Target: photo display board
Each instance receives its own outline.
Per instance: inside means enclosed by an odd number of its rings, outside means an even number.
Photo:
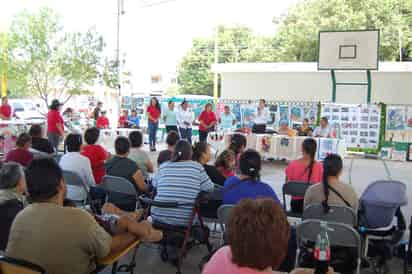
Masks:
[[[412,143],[412,105],[387,105],[386,112],[386,129],[385,140],[388,141],[397,142]]]
[[[381,107],[378,105],[373,104],[369,105],[365,104],[360,105],[350,104],[343,104],[327,103],[322,105],[322,117],[327,117],[331,126],[337,128],[341,138],[345,140],[348,148],[378,149],[379,145],[380,133]]]

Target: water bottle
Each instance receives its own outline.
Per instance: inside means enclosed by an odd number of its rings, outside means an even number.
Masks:
[[[314,250],[315,270],[314,274],[327,274],[330,261],[331,254],[330,251],[330,244],[328,236],[328,227],[326,222],[321,222],[320,227],[320,232],[317,237],[317,239]]]

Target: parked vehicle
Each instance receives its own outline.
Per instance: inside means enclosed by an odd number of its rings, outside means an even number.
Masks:
[[[11,99],[10,98],[9,103],[12,108],[12,112],[16,118],[20,119],[29,120],[44,120],[45,118],[40,112],[35,104],[32,100],[26,99]]]

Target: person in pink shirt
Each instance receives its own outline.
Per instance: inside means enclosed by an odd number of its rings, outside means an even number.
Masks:
[[[288,246],[288,241],[290,234],[290,227],[284,212],[281,207],[273,199],[260,199],[254,200],[248,199],[244,199],[232,210],[227,228],[227,237],[229,245],[221,248],[216,252],[205,266],[203,270],[202,274],[249,274],[280,273],[271,269],[278,269],[287,254]]]
[[[285,171],[286,175],[286,183],[291,181],[298,182],[306,182],[310,184],[320,183],[322,181],[323,167],[322,163],[316,161],[315,159],[317,148],[317,144],[315,140],[311,138],[304,139],[302,146],[302,157],[289,163]],[[291,208],[292,212],[299,213],[303,213],[303,197],[292,197],[291,204]]]

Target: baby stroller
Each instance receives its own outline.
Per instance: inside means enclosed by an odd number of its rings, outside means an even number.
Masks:
[[[372,182],[363,193],[360,199],[359,220],[359,228],[360,234],[364,241],[363,248],[363,254],[365,259],[369,259],[374,272],[378,274],[385,274],[390,272],[387,262],[392,258],[395,249],[399,244],[403,236],[406,229],[406,223],[400,207],[407,205],[406,185],[399,181],[385,180]]]

